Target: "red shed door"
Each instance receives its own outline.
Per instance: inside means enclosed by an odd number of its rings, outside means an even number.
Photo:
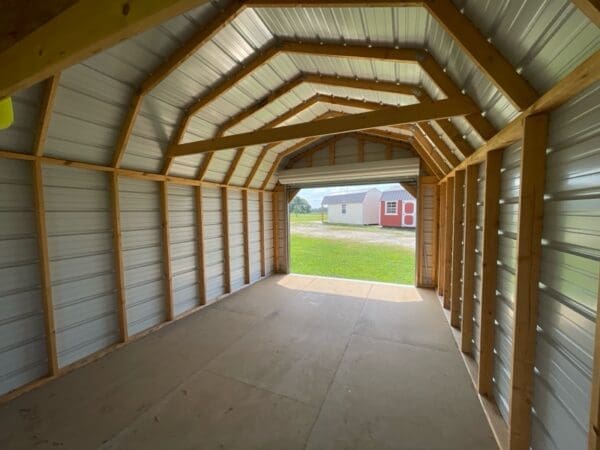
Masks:
[[[402,226],[407,227],[415,227],[415,203],[412,201],[403,201],[402,204]]]

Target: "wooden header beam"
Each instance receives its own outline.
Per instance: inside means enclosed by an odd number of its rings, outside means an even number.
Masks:
[[[371,128],[417,122],[468,114],[474,112],[474,107],[462,97],[433,102],[427,105],[413,105],[401,107],[388,107],[375,111],[308,123],[291,125],[272,129],[268,129],[247,133],[172,146],[168,152],[168,156],[173,157],[220,150],[245,146],[255,145],[330,134],[335,134]]]

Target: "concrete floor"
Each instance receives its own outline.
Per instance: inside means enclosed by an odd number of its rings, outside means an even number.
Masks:
[[[408,287],[290,275],[271,277],[237,293],[201,311],[0,407],[0,449],[277,449],[401,449],[406,450],[497,449],[494,440],[434,292]]]

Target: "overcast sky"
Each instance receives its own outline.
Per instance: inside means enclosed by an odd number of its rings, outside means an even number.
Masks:
[[[316,188],[302,189],[298,195],[304,198],[308,201],[312,208],[320,208],[322,199],[325,195],[343,193],[361,192],[372,188],[376,188],[383,192],[388,190],[397,189],[403,189],[398,183],[389,183],[387,184],[357,185],[342,187]]]

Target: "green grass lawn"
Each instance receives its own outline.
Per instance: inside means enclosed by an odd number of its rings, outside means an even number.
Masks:
[[[296,223],[317,222],[321,222],[321,217],[322,217],[320,212],[312,212],[310,213],[300,214],[290,213],[289,215],[291,223]],[[323,217],[326,219],[327,216],[326,213],[323,213]]]
[[[291,240],[291,271],[298,274],[315,275],[405,284],[414,284],[415,258],[412,250],[386,245],[355,242],[348,240],[339,240],[311,237],[292,233]]]

